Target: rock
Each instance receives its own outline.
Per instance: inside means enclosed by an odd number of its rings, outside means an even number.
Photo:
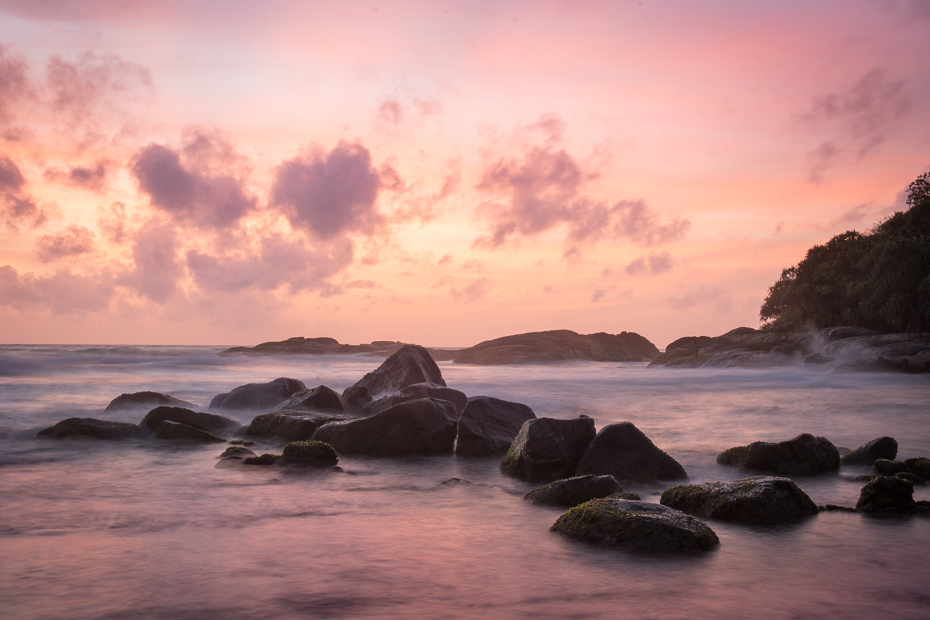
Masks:
[[[364,413],[368,415],[380,412],[400,403],[423,398],[429,398],[446,400],[454,404],[457,414],[461,414],[468,402],[468,397],[461,391],[435,384],[427,383],[416,383],[381,397],[371,402],[364,407]]]
[[[924,480],[916,475],[909,471],[902,471],[894,474],[896,478],[897,477],[907,481],[913,484],[918,484],[923,485],[925,484]]]
[[[52,426],[38,432],[36,437],[48,437],[58,439],[73,437],[85,437],[106,440],[118,440],[132,438],[142,438],[147,436],[146,431],[138,425],[124,422],[106,421],[90,418],[81,418],[73,417],[59,422]]]
[[[265,453],[260,456],[254,457],[248,457],[243,460],[243,464],[248,465],[270,466],[276,464],[280,458],[280,456],[268,453]]]
[[[804,357],[802,362],[806,365],[822,365],[827,364],[834,361],[833,358],[829,358],[825,356],[820,353],[814,353]]]
[[[219,415],[194,411],[185,408],[177,407],[160,406],[153,409],[146,414],[140,423],[141,426],[151,431],[156,431],[162,421],[169,421],[183,424],[210,433],[216,432],[220,433],[233,431],[241,426],[238,421]]]
[[[319,441],[297,441],[289,443],[284,447],[281,462],[287,465],[317,467],[334,467],[338,461],[338,456],[332,446]]]
[[[871,465],[878,459],[887,459],[894,460],[897,454],[898,446],[896,440],[890,437],[884,436],[870,441],[842,456],[840,460],[841,465],[864,466]]]
[[[328,411],[343,412],[343,407],[340,395],[336,392],[323,384],[310,390],[298,392],[277,406],[276,410],[315,411]]]
[[[740,480],[724,482],[713,482],[696,485],[680,485],[667,489],[661,496],[660,503],[675,509],[700,516],[753,525],[760,524],[771,525],[797,522],[818,512],[817,505],[789,478],[757,476]]]
[[[688,477],[685,470],[676,460],[654,445],[652,441],[634,425],[629,421],[605,426],[597,434],[591,442],[581,459],[576,470],[577,474],[611,475],[619,481],[642,482],[652,482],[658,480],[676,480]]]
[[[179,440],[199,442],[203,443],[220,442],[225,443],[224,439],[217,437],[210,433],[185,424],[162,419],[155,432],[156,439],[165,440]]]
[[[860,494],[856,507],[860,512],[872,514],[900,514],[914,511],[917,505],[913,499],[913,484],[905,480],[892,476],[878,476],[864,486]]]
[[[906,463],[882,458],[883,459],[877,459],[873,464],[874,471],[883,476],[892,476],[901,472],[910,472],[910,469]]]
[[[483,342],[459,352],[453,363],[462,363],[488,365],[536,363],[569,360],[615,361],[648,361],[660,354],[659,350],[645,338],[633,332],[622,332],[616,335],[604,333],[584,335],[568,330],[555,330],[512,335]]]
[[[524,500],[534,504],[538,504],[568,508],[590,500],[605,497],[622,491],[616,480],[611,476],[600,476],[587,475],[558,480],[529,492],[524,496]]]
[[[256,454],[251,450],[245,447],[239,446],[230,446],[217,458],[225,458],[242,459],[256,456]]]
[[[655,552],[685,552],[710,550],[719,544],[719,539],[710,527],[693,517],[662,505],[640,501],[605,498],[592,500],[570,509],[556,521],[551,530],[585,542],[606,547],[623,547],[631,550]]]
[[[455,450],[456,456],[493,456],[505,454],[516,437],[525,421],[537,418],[530,406],[486,396],[469,397],[459,420]]]
[[[911,470],[911,472],[925,480],[930,480],[930,458],[922,457],[905,459],[905,462]]]
[[[449,401],[434,399],[418,399],[399,404],[372,416],[349,421],[328,423],[318,428],[312,439],[330,444],[339,454],[358,454],[383,457],[446,454],[452,452],[456,429],[456,417],[455,406]]]
[[[595,435],[594,421],[590,417],[582,415],[574,419],[535,418],[524,422],[501,464],[501,470],[504,474],[531,482],[548,482],[572,476],[582,455]]]
[[[805,433],[790,440],[777,443],[757,442],[748,445],[731,448],[719,454],[716,459],[717,463],[762,471],[785,476],[807,476],[834,471],[839,468],[839,452],[828,439]]]
[[[641,501],[641,497],[637,493],[633,492],[617,492],[619,493],[614,493],[608,496],[609,498],[630,500]]]
[[[250,355],[335,355],[366,354],[386,357],[394,353],[404,345],[400,342],[394,341],[375,341],[369,344],[361,344],[357,345],[341,344],[335,339],[327,337],[308,338],[300,337],[293,337],[283,341],[274,341],[262,343],[253,347],[234,347],[219,353],[223,356]],[[452,360],[460,349],[427,349],[434,360]]]
[[[324,413],[286,410],[259,415],[254,418],[245,430],[246,436],[273,437],[285,440],[290,442],[308,440],[312,437],[317,428],[329,422],[349,420],[355,418],[348,415],[337,413]]]
[[[372,401],[416,383],[429,383],[445,387],[445,382],[438,367],[425,348],[415,345],[404,345],[388,358],[375,370],[367,374],[360,380],[345,390],[342,395],[343,403],[349,409],[360,411]]]
[[[818,512],[851,512],[856,513],[858,512],[855,508],[847,507],[839,505],[831,504],[827,504],[822,506],[818,506]]]
[[[195,407],[195,405],[172,396],[150,391],[143,391],[134,393],[125,393],[113,399],[107,406],[104,411],[106,413],[111,413],[120,411],[145,408],[146,410],[159,406],[186,407]]]
[[[306,386],[301,381],[288,378],[279,378],[267,383],[256,383],[248,384],[237,387],[230,392],[217,395],[211,401],[209,409],[214,410],[247,411],[264,410],[271,410],[295,394],[307,390]]]
[[[232,445],[248,446],[252,446],[256,445],[256,442],[248,440],[234,439],[227,442]]]

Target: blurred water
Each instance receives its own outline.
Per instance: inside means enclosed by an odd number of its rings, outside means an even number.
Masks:
[[[547,531],[561,511],[528,505],[520,498],[531,486],[499,475],[499,460],[444,457],[398,459],[341,458],[346,473],[214,468],[219,447],[184,448],[135,442],[43,441],[32,439],[35,430],[74,415],[138,421],[139,412],[103,417],[102,408],[119,393],[153,389],[205,406],[214,395],[241,384],[287,376],[341,390],[381,363],[370,357],[219,358],[210,347],[0,347],[0,616],[7,618],[571,618],[833,618],[925,618],[930,616],[929,518],[873,519],[854,514],[826,513],[792,527],[751,527],[708,521],[722,540],[718,550],[699,556],[654,556],[588,547]],[[898,439],[901,457],[930,455],[930,384],[925,377],[889,375],[837,375],[795,370],[758,371],[646,369],[644,365],[580,363],[549,366],[484,368],[440,364],[448,384],[471,395],[485,394],[530,404],[539,416],[572,417],[583,412],[602,425],[629,419],[684,465],[693,482],[738,478],[741,472],[716,465],[713,457],[724,448],[757,440],[778,441],[809,431],[851,448],[886,433]],[[851,479],[860,469],[798,481],[817,503],[854,504],[862,484]],[[664,485],[626,487],[655,502]],[[440,485],[452,476],[471,480],[474,485]],[[919,486],[914,496],[930,500],[927,489]]]

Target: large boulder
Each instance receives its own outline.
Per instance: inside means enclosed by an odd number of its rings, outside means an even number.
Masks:
[[[670,488],[663,492],[659,503],[675,509],[700,516],[748,524],[782,524],[796,522],[818,513],[817,506],[795,482],[787,478],[763,476],[757,476],[740,480],[721,482],[713,482],[696,485],[681,485]]]
[[[828,439],[804,433],[790,440],[777,443],[757,442],[748,445],[731,448],[719,454],[716,459],[717,463],[787,476],[804,476],[836,471],[839,467],[840,458],[837,448]]]
[[[912,512],[918,506],[913,498],[913,483],[895,476],[877,476],[865,485],[861,491],[856,507],[860,512],[880,515],[885,514],[891,515]]]
[[[871,465],[878,459],[885,459],[894,460],[897,454],[898,446],[897,441],[890,437],[884,436],[870,441],[842,456],[840,460],[841,465],[860,466],[866,466]]]
[[[161,406],[153,409],[146,414],[140,423],[141,426],[151,431],[156,431],[162,421],[169,421],[183,424],[210,433],[224,433],[234,431],[241,426],[239,422],[230,418],[214,414],[194,411],[186,408],[178,407]]]
[[[372,401],[416,383],[431,383],[445,388],[446,384],[437,365],[425,348],[417,345],[404,345],[388,358],[375,370],[369,373],[344,391],[342,397],[344,405],[352,410],[361,411]]]
[[[531,491],[524,496],[524,500],[534,504],[538,504],[568,508],[593,499],[602,498],[622,491],[617,481],[611,476],[602,476],[584,475],[555,481]]]
[[[644,337],[632,332],[623,332],[616,334],[599,333],[584,335],[568,330],[553,330],[507,336],[483,342],[459,352],[454,359],[455,363],[490,365],[536,363],[569,360],[616,361],[648,361],[660,354],[658,348]]]
[[[582,457],[576,469],[577,474],[611,475],[619,481],[640,482],[652,482],[658,480],[676,480],[688,477],[685,470],[676,460],[654,445],[652,441],[630,421],[604,426],[593,439]]]
[[[537,418],[532,409],[526,405],[486,396],[469,397],[459,419],[455,451],[457,456],[493,456],[506,454],[525,421]]]
[[[284,448],[280,463],[287,465],[310,467],[333,467],[338,463],[338,457],[336,451],[328,444],[318,441],[299,441],[289,443]]]
[[[282,377],[266,383],[253,383],[240,386],[227,393],[219,394],[212,399],[209,409],[214,410],[244,411],[271,410],[295,394],[307,390],[303,382],[294,379]]]
[[[139,409],[149,409],[160,406],[185,407],[196,407],[192,403],[167,395],[151,391],[143,391],[134,393],[124,393],[112,400],[107,406],[104,411],[106,413],[112,413],[120,411]]]
[[[60,439],[71,437],[84,437],[107,440],[117,440],[133,438],[142,438],[147,436],[146,430],[135,424],[123,422],[107,421],[90,418],[81,418],[73,417],[59,422],[38,432],[36,436]]]
[[[156,429],[155,434],[156,439],[165,440],[178,440],[203,443],[225,443],[225,440],[214,435],[208,432],[188,425],[167,420],[162,420]]]
[[[447,400],[455,405],[457,413],[461,414],[468,402],[468,398],[463,392],[437,384],[427,383],[416,383],[407,386],[398,391],[390,393],[374,400],[364,407],[364,413],[369,415],[380,412],[400,403],[423,398],[429,398]]]
[[[317,428],[329,422],[350,420],[355,418],[346,414],[283,410],[259,415],[254,418],[245,430],[245,435],[259,437],[271,437],[285,440],[291,442],[309,440],[313,435]]]
[[[324,385],[321,385],[313,389],[299,392],[277,405],[276,410],[317,411],[328,411],[343,412],[343,407],[339,393]]]
[[[605,547],[622,547],[637,551],[674,552],[708,551],[719,544],[719,539],[710,527],[693,517],[668,507],[648,502],[610,498],[590,500],[572,508],[557,519],[551,530],[585,542]]]
[[[454,404],[448,401],[435,399],[418,399],[399,404],[372,416],[344,422],[332,422],[319,427],[312,439],[330,444],[340,454],[356,454],[386,457],[414,455],[434,455],[451,453],[455,438],[457,417]]]
[[[574,419],[535,418],[525,421],[501,463],[501,470],[504,474],[531,482],[548,482],[572,476],[582,455],[595,435],[594,421],[590,417],[582,415]]]

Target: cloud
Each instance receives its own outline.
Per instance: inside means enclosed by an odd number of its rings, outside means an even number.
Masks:
[[[36,249],[41,261],[46,263],[63,258],[72,257],[91,252],[94,248],[93,233],[85,227],[72,224],[67,228],[55,234],[48,234],[40,236],[36,241]]]
[[[52,97],[51,104],[53,109],[67,114],[73,123],[78,124],[95,119],[100,111],[111,112],[115,110],[118,103],[136,93],[152,94],[153,84],[149,71],[140,65],[125,61],[118,57],[111,55],[100,57],[91,52],[85,52],[72,63],[57,56],[52,56],[47,63],[47,83]]]
[[[20,310],[28,310],[36,308],[46,308],[57,314],[69,314],[102,310],[108,306],[114,293],[115,278],[107,271],[93,275],[79,275],[67,269],[59,270],[48,276],[37,276],[33,274],[20,275],[11,265],[0,266],[0,306],[5,306]]]
[[[169,224],[155,220],[150,220],[135,235],[132,253],[134,261],[133,269],[121,275],[118,283],[136,290],[141,295],[156,303],[165,303],[179,288],[179,281],[184,275],[183,265],[178,258],[178,240],[174,228]]]
[[[99,229],[106,234],[107,238],[114,243],[120,244],[126,239],[126,220],[125,205],[120,202],[115,202],[107,207],[98,207],[98,217],[96,222]]]
[[[105,160],[99,160],[92,167],[80,166],[74,166],[67,170],[47,169],[44,174],[44,177],[47,181],[64,183],[72,186],[85,188],[94,191],[101,191],[105,184],[109,170],[108,169],[109,163]]]
[[[24,59],[10,54],[7,47],[0,45],[0,123],[9,123],[13,116],[13,109],[19,102],[33,94],[33,88],[28,75],[28,65]]]
[[[628,264],[625,268],[626,273],[633,276],[658,275],[670,271],[672,267],[672,258],[670,252],[663,252],[659,253],[652,253],[638,257]]]
[[[44,223],[48,218],[47,212],[39,207],[33,197],[24,192],[26,181],[16,163],[8,157],[0,155],[0,218],[8,228],[15,230],[19,223],[25,223],[34,228]]]
[[[732,309],[733,303],[731,298],[727,292],[720,288],[709,288],[702,284],[698,289],[688,293],[679,297],[670,297],[666,299],[667,304],[675,310],[690,310],[695,308],[712,306],[717,313],[729,313]]]
[[[328,153],[314,146],[309,153],[282,163],[277,169],[272,192],[272,205],[279,208],[295,228],[307,231],[319,239],[330,239],[353,232],[371,235],[382,225],[383,219],[376,209],[375,202],[382,184],[380,176],[373,166],[369,151],[360,144],[342,141]]]
[[[450,294],[456,301],[473,302],[485,297],[491,288],[491,283],[489,279],[485,277],[481,277],[473,280],[463,288],[459,289],[450,289]]]
[[[396,130],[405,125],[422,123],[427,117],[441,113],[442,107],[439,101],[414,97],[405,102],[396,97],[387,97],[379,102],[376,114],[376,121],[383,129]]]
[[[179,222],[191,223],[200,227],[223,229],[231,226],[256,208],[256,199],[247,190],[245,180],[218,170],[214,172],[215,159],[222,163],[229,157],[230,146],[223,144],[221,139],[198,133],[182,150],[184,157],[177,151],[162,145],[151,144],[138,151],[131,163],[131,171],[138,183],[141,191],[148,195],[152,205]]]

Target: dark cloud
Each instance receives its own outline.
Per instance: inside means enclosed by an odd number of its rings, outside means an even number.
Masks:
[[[28,65],[24,59],[11,54],[5,46],[0,45],[0,123],[9,123],[13,117],[13,109],[19,102],[28,97],[34,92],[28,73]]]
[[[98,160],[93,167],[79,166],[75,166],[66,170],[50,169],[45,171],[44,176],[47,181],[65,183],[77,187],[82,187],[94,191],[101,191],[105,184],[109,171],[109,162],[102,160]]]
[[[107,307],[114,294],[115,278],[107,272],[93,275],[80,275],[66,269],[60,270],[48,276],[37,276],[33,274],[20,274],[10,265],[0,267],[0,305],[22,310],[46,308],[57,314],[69,314],[100,310]]]
[[[633,276],[658,275],[670,271],[672,267],[672,258],[669,252],[663,252],[659,253],[652,253],[638,257],[628,264],[625,268],[626,273]]]
[[[491,288],[491,282],[487,277],[482,277],[473,280],[463,288],[457,289],[450,289],[449,293],[456,301],[471,302],[476,301],[486,296]]]
[[[211,147],[200,141],[210,139],[198,133],[193,149],[190,142],[184,149],[186,162],[178,152],[162,145],[151,144],[138,152],[131,161],[131,171],[143,192],[149,196],[151,204],[177,220],[209,228],[227,228],[256,208],[256,199],[246,189],[244,180],[222,172],[214,172],[209,163]],[[224,147],[213,147],[223,152]]]
[[[93,233],[85,227],[72,224],[65,229],[54,234],[41,235],[35,242],[37,253],[41,261],[45,263],[64,258],[77,256],[91,252],[94,248]]]
[[[16,163],[8,157],[0,155],[0,219],[9,229],[16,229],[18,225],[24,223],[32,227],[38,227],[48,219],[48,213],[37,205],[35,199],[24,191],[26,181]]]
[[[184,275],[183,265],[178,258],[178,241],[176,232],[171,225],[155,220],[151,220],[135,234],[132,254],[134,262],[133,269],[121,275],[118,283],[133,289],[143,296],[156,303],[165,303],[179,288],[179,281]]]
[[[125,61],[116,56],[97,56],[91,52],[85,52],[72,63],[57,56],[52,56],[47,63],[47,83],[52,97],[51,104],[53,109],[67,114],[73,123],[81,123],[96,117],[99,112],[110,112],[124,99],[138,93],[150,94],[154,88],[149,71],[140,65]]]
[[[317,147],[307,154],[285,162],[278,167],[272,191],[272,205],[279,208],[295,228],[307,231],[321,239],[330,239],[352,232],[372,235],[384,221],[376,209],[375,202],[382,184],[380,176],[373,166],[369,151],[359,143],[342,142],[328,153]]]

